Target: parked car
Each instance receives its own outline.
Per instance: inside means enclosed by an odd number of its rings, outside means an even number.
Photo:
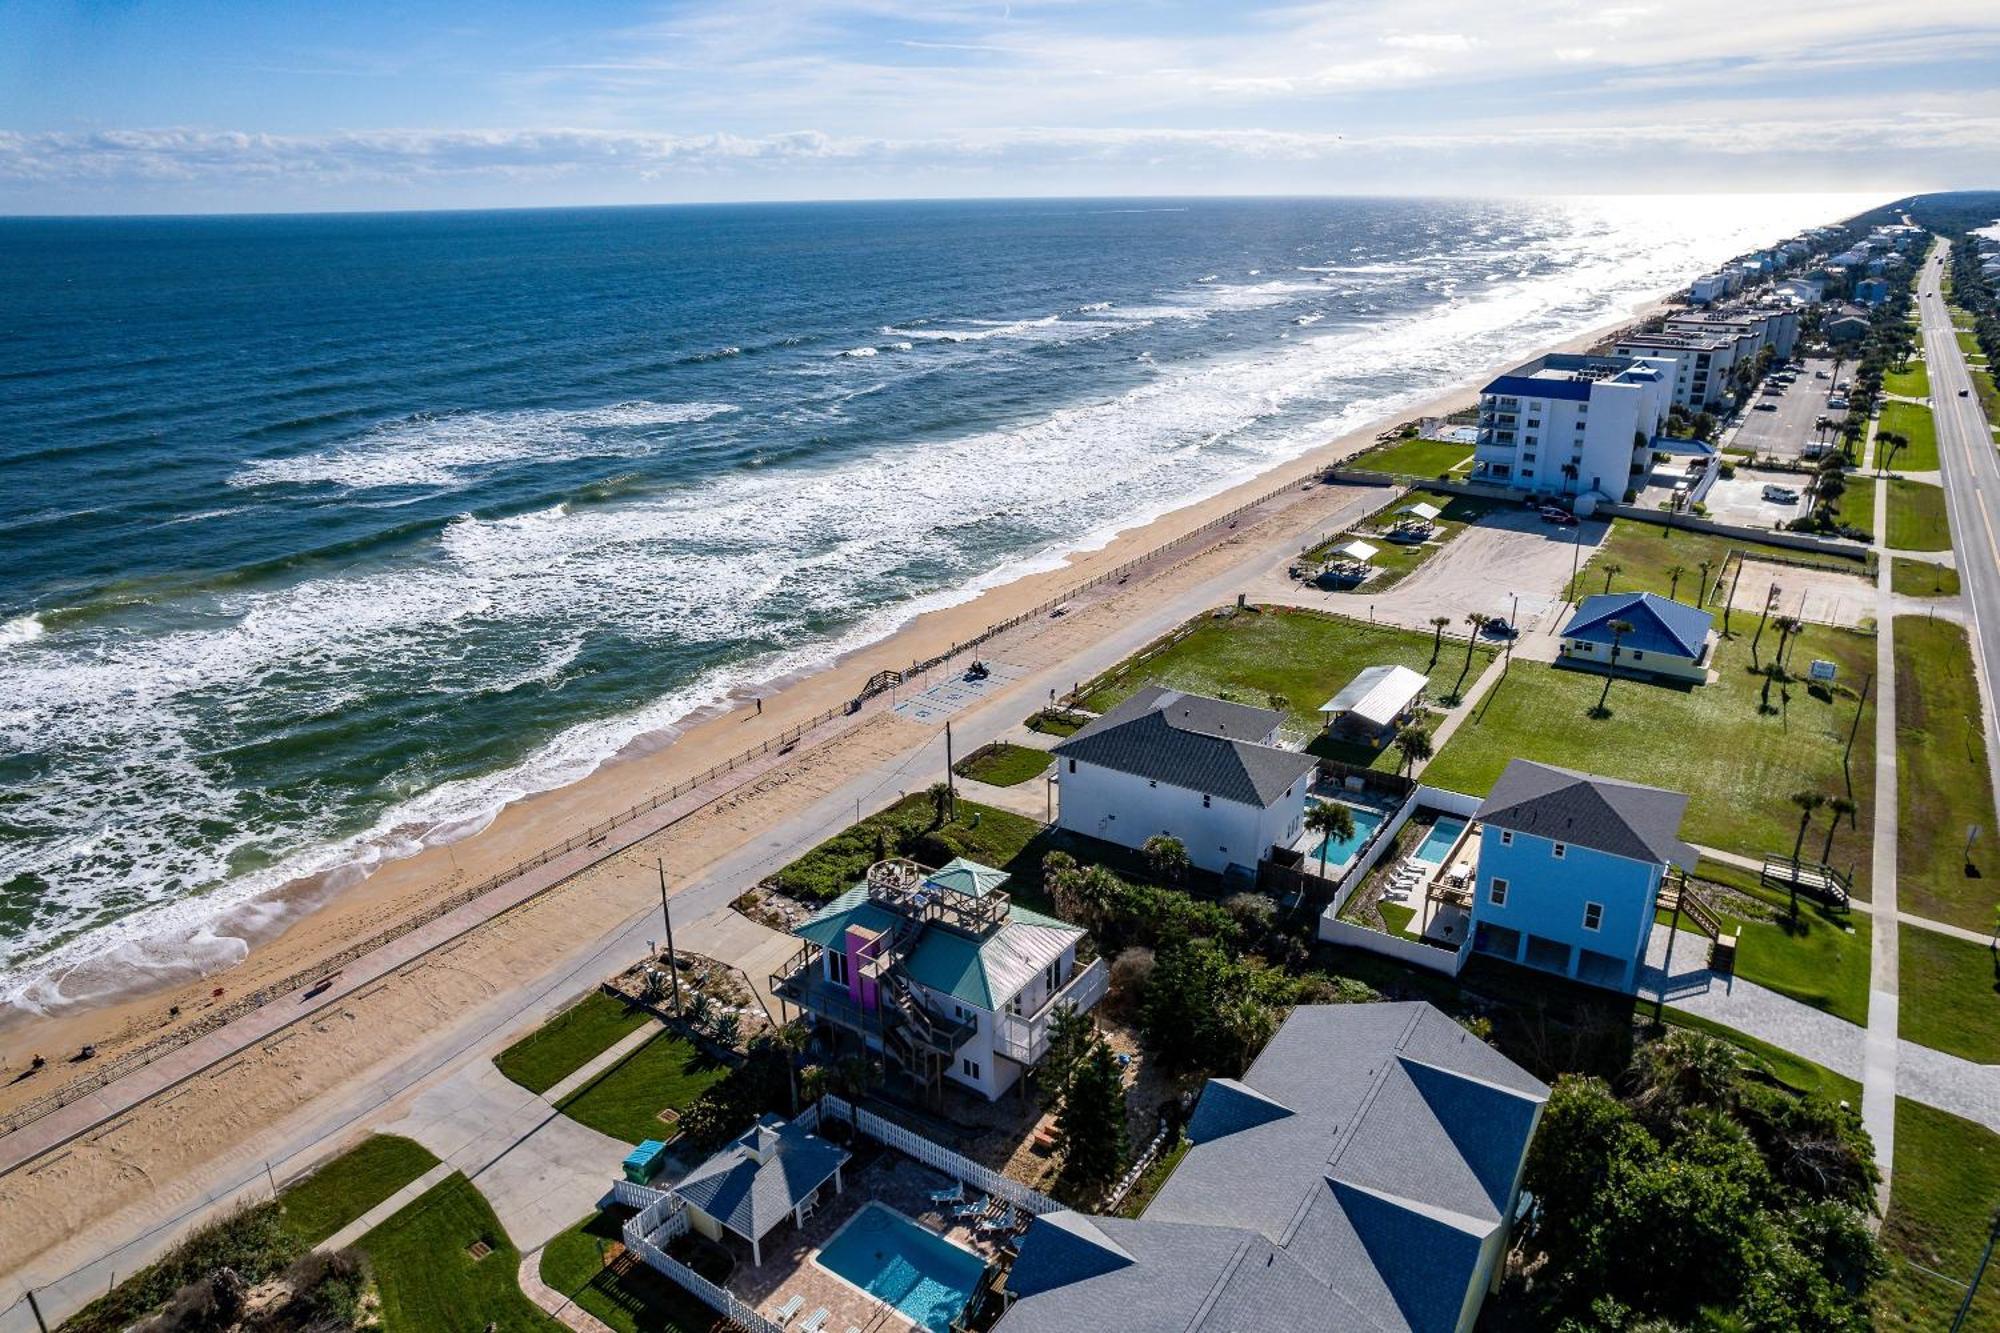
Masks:
[[[1576,526],[1578,522],[1577,518],[1569,512],[1553,506],[1546,506],[1539,511],[1542,519],[1560,526]]]
[[[1844,410],[1849,406],[1848,399],[1843,395],[1836,394],[1828,399],[1828,408],[1836,410]]]
[[[1799,492],[1794,489],[1775,484],[1766,484],[1762,489],[1762,495],[1765,500],[1777,503],[1786,504],[1797,503],[1800,497]]]
[[[1769,401],[1761,401],[1753,405],[1753,410],[1766,411],[1777,411],[1777,404]]]
[[[1830,378],[1828,372],[1822,369],[1814,371],[1815,378],[1820,379]]]
[[[1483,627],[1482,632],[1489,637],[1507,639],[1515,636],[1516,630],[1506,618],[1498,618],[1488,621]]]

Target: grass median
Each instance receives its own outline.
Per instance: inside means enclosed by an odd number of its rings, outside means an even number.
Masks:
[[[601,991],[594,991],[494,1057],[496,1066],[508,1079],[537,1094],[551,1088],[632,1032],[652,1021],[647,1013]]]
[[[1980,1258],[1996,1200],[2000,1200],[2000,1136],[1977,1124],[1899,1097],[1895,1105],[1895,1133],[1891,1199],[1880,1237],[1890,1261],[1890,1274],[1873,1288],[1879,1329],[1940,1330],[1949,1327]],[[2000,1329],[2000,1286],[1989,1272],[1965,1328]]]
[[[307,1246],[316,1246],[439,1164],[433,1153],[408,1138],[377,1133],[286,1188],[282,1195],[284,1228]]]
[[[1777,631],[1767,627],[1758,639],[1755,618],[1738,615],[1736,637],[1719,641],[1713,655],[1717,679],[1707,685],[1672,685],[1620,678],[1611,685],[1607,717],[1592,716],[1605,683],[1602,674],[1517,659],[1424,772],[1427,785],[1482,796],[1511,759],[1518,757],[1666,788],[1691,797],[1682,835],[1695,842],[1754,857],[1792,851],[1800,815],[1788,796],[1805,790],[1854,802],[1858,828],[1842,822],[1829,851],[1834,866],[1855,871],[1857,893],[1865,895],[1873,802],[1873,702],[1857,700],[1846,684],[1833,688],[1796,679],[1774,680],[1758,673],[1777,649]],[[1816,658],[1835,662],[1841,681],[1857,685],[1874,669],[1875,639],[1855,631],[1809,624],[1788,646],[1787,661],[1795,672]],[[1817,854],[1823,834],[1822,811],[1808,831],[1807,854]]]
[[[2000,1064],[2000,956],[1991,946],[1906,924],[1899,930],[1899,1036],[1983,1064]]]
[[[1896,549],[1920,551],[1941,551],[1951,549],[1951,539],[1944,492],[1940,486],[1899,478],[1889,478],[1887,545]]]
[[[1929,384],[1926,364],[1920,360],[1910,360],[1904,369],[1884,374],[1883,389],[1889,393],[1911,398],[1924,398],[1929,396]]]
[[[706,1055],[678,1033],[664,1031],[561,1101],[557,1109],[577,1122],[628,1144],[673,1137],[674,1125],[661,1117],[665,1111],[684,1112],[703,1091],[727,1075],[730,1068]]]
[[[2000,836],[1995,833],[1995,810],[1984,741],[1981,701],[1965,630],[1955,623],[1919,616],[1898,616],[1894,622],[1899,835],[1897,856],[1900,903],[1905,911],[1968,928],[1988,929],[2000,890]],[[1968,832],[1977,824],[1984,836],[1968,848]]]
[[[953,770],[961,777],[999,787],[1016,786],[1040,776],[1050,768],[1053,762],[1051,755],[1045,750],[1003,742],[995,742],[976,751],[958,763]]]
[[[1892,590],[1899,595],[1918,597],[1949,597],[1958,595],[1960,590],[1959,574],[1951,565],[1899,557],[1893,560],[1891,574]]]

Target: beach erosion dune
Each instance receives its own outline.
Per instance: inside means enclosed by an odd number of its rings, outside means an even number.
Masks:
[[[848,664],[907,663],[931,640],[955,641],[1226,502],[1226,493],[1361,427],[1406,413],[1506,357],[1580,336],[1740,249],[1842,214],[1843,202],[1792,196],[1697,210],[1662,202],[1223,201],[1134,212],[1089,202],[184,221],[125,235],[119,223],[0,223],[0,245],[36,259],[0,299],[26,339],[24,389],[0,403],[0,522],[13,538],[0,556],[0,762],[18,799],[0,836],[0,995],[17,1041],[134,1030],[133,996],[211,976],[233,990],[542,847],[853,693]],[[768,698],[748,725],[735,706],[752,687]]]

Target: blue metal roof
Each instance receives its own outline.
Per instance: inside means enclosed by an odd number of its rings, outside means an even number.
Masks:
[[[1626,621],[1633,630],[1619,641],[1623,651],[1639,650],[1699,659],[1712,624],[1712,616],[1696,608],[1649,592],[1600,594],[1586,598],[1561,634],[1566,638],[1609,645],[1613,638],[1608,626],[1614,621]]]
[[[1503,375],[1488,384],[1482,391],[1486,394],[1580,401],[1589,401],[1591,385],[1589,381],[1570,379],[1538,379],[1526,376]]]

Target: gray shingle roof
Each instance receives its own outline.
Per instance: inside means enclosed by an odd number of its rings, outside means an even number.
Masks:
[[[1547,1088],[1428,1003],[1299,1007],[1287,1020],[1242,1080],[1211,1080],[1188,1123],[1193,1146],[1140,1220],[1040,1218],[1026,1235],[1009,1284],[1020,1296],[997,1333],[1035,1333],[1110,1325],[1137,1333],[1203,1333],[1311,1327],[1381,1333],[1430,1333],[1455,1328],[1486,1239],[1500,1227]]]
[[[1689,798],[1673,791],[1516,759],[1509,763],[1474,816],[1488,825],[1642,861],[1673,864],[1692,870],[1699,853],[1677,835]]]
[[[768,1113],[735,1141],[703,1162],[672,1188],[677,1195],[744,1237],[760,1238],[835,1174],[850,1155],[841,1148]]]
[[[1147,686],[1052,749],[1056,755],[1254,806],[1269,806],[1317,765],[1312,755],[1262,744],[1284,717],[1270,710],[1154,686]]]

